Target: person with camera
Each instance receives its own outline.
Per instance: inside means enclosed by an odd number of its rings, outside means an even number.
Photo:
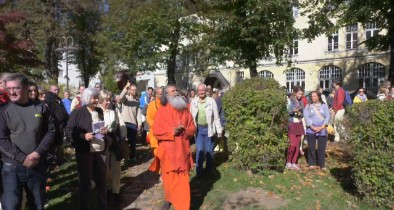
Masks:
[[[128,81],[122,91],[120,95],[122,106],[121,117],[126,126],[127,130],[127,138],[129,142],[130,146],[130,160],[133,160],[136,156],[136,150],[137,134],[140,129],[141,131],[142,120],[140,104],[137,98],[137,89],[136,85],[132,84]]]
[[[302,100],[304,91],[300,86],[294,87],[292,96],[289,98],[288,102],[289,123],[288,130],[289,146],[287,152],[287,158],[286,169],[295,170],[301,170],[296,163],[297,163],[298,156],[300,152],[300,145],[301,139],[305,132],[303,124],[303,116],[304,104]]]

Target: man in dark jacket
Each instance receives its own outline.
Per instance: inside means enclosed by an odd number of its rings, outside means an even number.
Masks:
[[[67,124],[68,119],[69,117],[67,112],[60,97],[55,93],[53,92],[48,92],[45,96],[45,102],[48,106],[49,110],[53,117],[55,121],[56,133],[54,142],[50,153],[51,157],[51,161],[53,161],[58,165],[62,165],[65,161],[63,149],[63,144],[64,130]]]
[[[2,197],[2,205],[4,209],[21,209],[22,185],[33,200],[29,202],[35,204],[36,209],[40,210],[44,209],[45,183],[46,155],[54,139],[55,133],[55,127],[54,122],[46,106],[39,102],[28,100],[28,81],[27,77],[21,74],[13,74],[6,78],[5,86],[9,94],[11,102],[5,105],[0,106],[0,150],[2,154],[2,160],[4,163],[2,171],[2,178],[4,191]]]

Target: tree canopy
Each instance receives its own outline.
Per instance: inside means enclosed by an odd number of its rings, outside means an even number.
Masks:
[[[175,70],[180,66],[177,66],[177,61],[183,53],[190,53],[198,51],[198,47],[193,40],[200,35],[198,30],[196,30],[198,23],[197,19],[189,15],[195,14],[195,6],[192,1],[180,0],[132,1],[114,0],[110,2],[108,13],[104,16],[103,23],[103,32],[100,37],[103,52],[105,56],[106,63],[110,65],[110,69],[119,64],[126,66],[131,72],[155,70],[161,65],[167,67],[168,83],[175,83]],[[182,37],[186,37],[192,43],[184,43]]]
[[[364,26],[369,23],[374,23],[381,31],[385,31],[385,33],[380,33],[359,44],[365,44],[369,50],[382,51],[390,51],[391,58],[389,72],[389,80],[394,81],[394,10],[394,0],[335,0],[331,1],[315,0],[303,0],[301,6],[304,10],[303,15],[307,16],[308,18],[309,27],[304,30],[304,36],[309,39],[312,39],[323,34],[331,34],[339,28],[351,24],[360,23]]]
[[[292,14],[293,1],[289,0],[237,0],[233,1],[223,0],[216,0],[214,1],[208,1],[206,9],[207,18],[211,21],[213,35],[212,40],[215,46],[213,54],[217,57],[219,61],[232,60],[241,67],[245,67],[250,69],[252,77],[257,76],[257,68],[259,60],[267,60],[276,59],[278,64],[288,57],[288,50],[297,34],[295,28],[293,27],[294,21]]]

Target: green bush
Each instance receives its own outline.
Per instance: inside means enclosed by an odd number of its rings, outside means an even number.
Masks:
[[[348,134],[349,142],[352,147],[351,155],[352,173],[358,192],[362,198],[374,205],[380,207],[394,207],[394,102],[383,102],[376,100],[363,103],[356,104],[347,110],[348,113],[343,123]]]
[[[280,87],[278,82],[273,79],[266,79],[256,78],[243,81],[232,88],[224,95],[223,102],[227,122],[226,127],[230,134],[228,142],[231,154],[230,159],[243,169],[250,170],[257,172],[267,173],[271,171],[284,171],[284,161],[285,151],[287,147],[287,132],[288,115],[286,106],[287,104],[285,93]]]

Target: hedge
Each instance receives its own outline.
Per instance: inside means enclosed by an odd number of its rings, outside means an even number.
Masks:
[[[229,91],[225,95],[223,99],[224,108],[227,122],[226,127],[230,134],[228,142],[230,151],[230,160],[236,163],[240,168],[256,172],[268,173],[274,171],[284,171],[284,157],[287,146],[287,127],[288,119],[286,94],[277,81],[273,79],[266,79],[256,78],[242,81],[236,85]]]
[[[347,115],[343,123],[348,135],[349,142],[352,147],[351,153],[352,157],[351,163],[352,167],[352,173],[358,192],[363,199],[378,207],[386,207],[390,208],[394,207],[394,102],[382,102],[378,100],[372,100],[367,102],[353,105],[350,109],[347,109]]]

